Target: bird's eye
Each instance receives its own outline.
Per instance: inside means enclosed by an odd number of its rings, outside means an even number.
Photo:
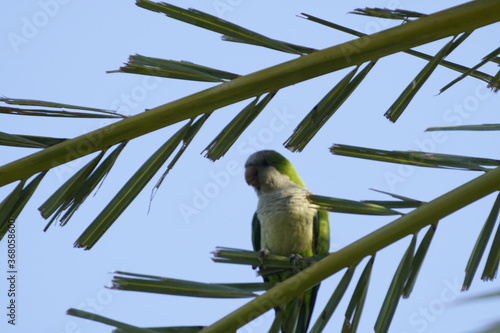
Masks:
[[[270,165],[269,161],[265,160],[262,161],[262,166],[270,166]]]

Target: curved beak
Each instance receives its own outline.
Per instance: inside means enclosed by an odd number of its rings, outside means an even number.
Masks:
[[[258,178],[258,171],[256,167],[252,166],[247,166],[245,170],[245,179],[248,185],[258,188],[260,186]]]

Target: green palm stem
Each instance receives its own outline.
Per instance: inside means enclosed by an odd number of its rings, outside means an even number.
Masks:
[[[389,245],[409,235],[415,234],[421,229],[474,202],[500,189],[500,167],[486,173],[423,205],[411,212],[341,249],[336,252],[332,253],[322,260],[272,288],[265,293],[239,308],[210,326],[203,329],[200,333],[225,332],[231,332],[276,306],[283,306],[291,299],[342,269],[356,264],[365,257],[372,255]]]
[[[464,31],[471,31],[479,27],[500,21],[500,0],[479,0],[466,3],[399,26],[328,48],[233,80],[152,109],[48,148],[0,167],[0,186],[22,179],[26,179],[32,175],[116,144],[125,140],[129,140],[178,122],[206,113],[248,98],[256,96],[344,68],[356,65],[446,37],[455,35]]]

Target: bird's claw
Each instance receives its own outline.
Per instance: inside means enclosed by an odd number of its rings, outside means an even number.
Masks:
[[[267,249],[263,249],[259,251],[258,257],[260,262],[263,263],[264,259],[270,255],[270,251]]]
[[[299,262],[304,258],[299,254],[293,254],[289,256],[289,259],[292,263],[293,261],[294,271],[296,272],[300,271],[299,266]]]

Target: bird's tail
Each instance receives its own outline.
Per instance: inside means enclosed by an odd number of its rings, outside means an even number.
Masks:
[[[293,299],[285,306],[281,315],[281,319],[282,323],[281,328],[281,333],[306,333],[310,322],[315,303],[319,285],[317,285],[307,291],[299,297]]]

